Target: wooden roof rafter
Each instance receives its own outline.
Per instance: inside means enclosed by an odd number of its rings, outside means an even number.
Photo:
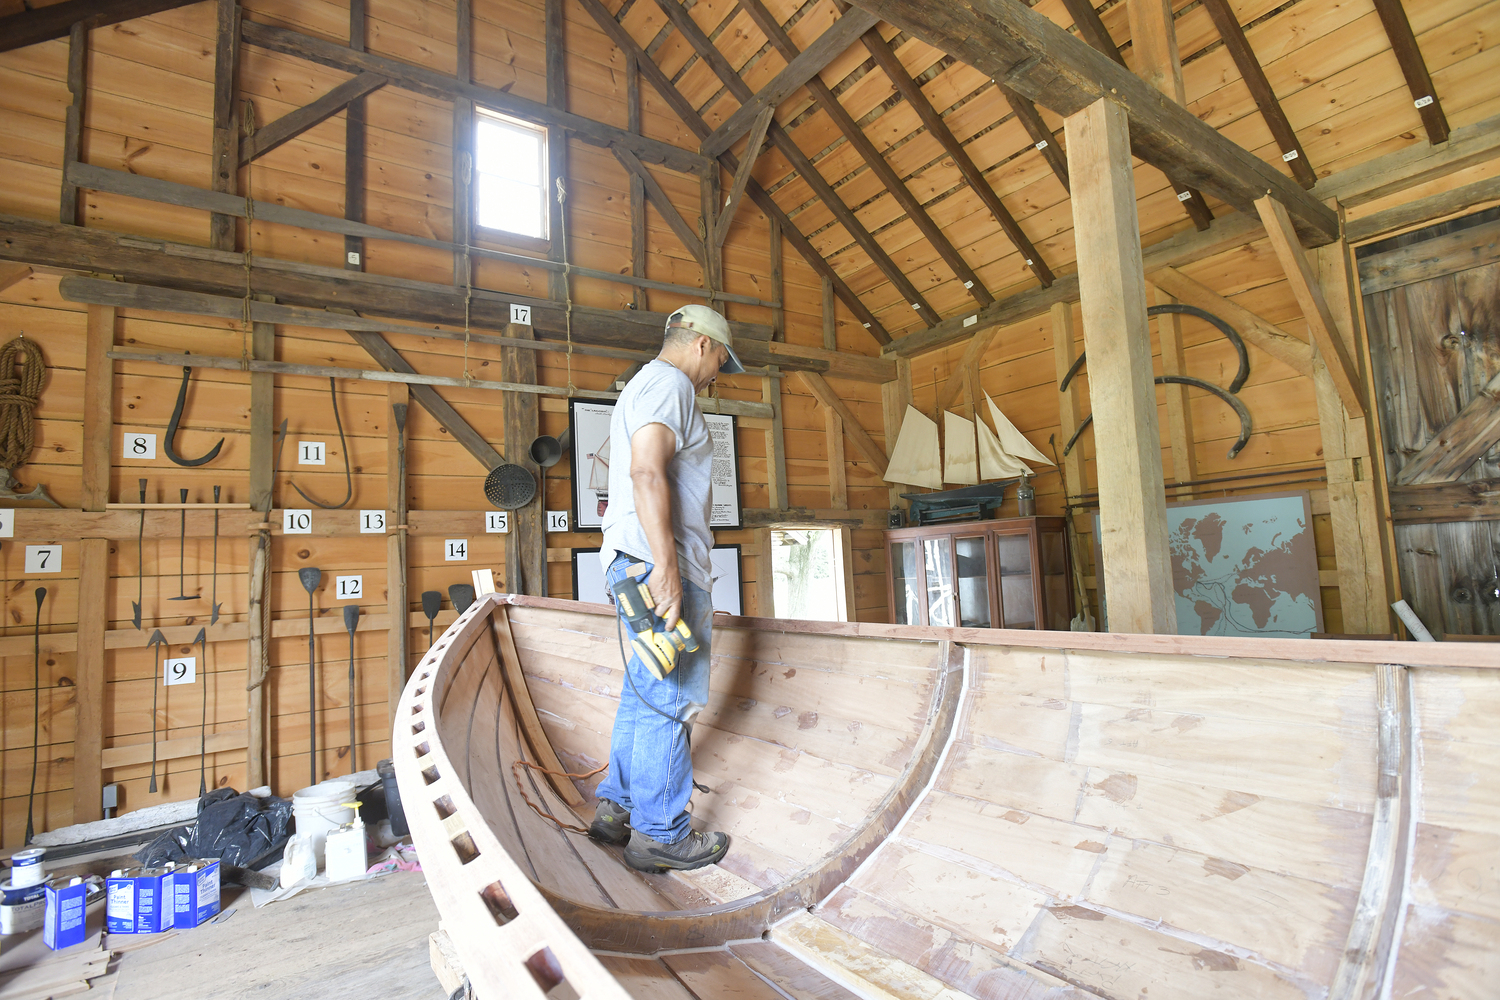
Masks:
[[[76,23],[86,29],[102,27],[188,5],[199,0],[63,0],[63,2],[26,10],[0,18],[0,53],[54,39],[67,37]]]
[[[1431,143],[1437,145],[1447,141],[1450,129],[1446,116],[1438,99],[1434,85],[1409,20],[1400,0],[1374,0],[1374,5],[1385,29],[1415,104],[1419,112]]]

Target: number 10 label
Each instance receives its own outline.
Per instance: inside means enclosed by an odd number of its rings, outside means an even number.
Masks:
[[[312,512],[310,509],[304,510],[284,509],[283,534],[311,534],[311,527]]]

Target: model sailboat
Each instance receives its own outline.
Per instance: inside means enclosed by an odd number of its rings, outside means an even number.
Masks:
[[[937,423],[912,406],[908,405],[885,478],[888,482],[941,489],[943,483],[971,485],[994,480],[1015,479],[1036,474],[1027,462],[1054,464],[1032,445],[1000,410],[989,396],[984,394],[994,431],[982,419],[972,420],[950,411],[943,412],[945,449],[940,448]]]

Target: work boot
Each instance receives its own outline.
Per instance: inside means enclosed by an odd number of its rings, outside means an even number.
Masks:
[[[589,828],[589,837],[607,844],[616,845],[625,843],[632,833],[629,826],[630,814],[625,808],[615,801],[602,797],[597,804],[595,816]]]
[[[703,833],[693,830],[676,843],[664,844],[638,831],[633,831],[624,855],[627,863],[638,871],[658,872],[670,869],[691,870],[720,862],[727,853],[730,838],[723,832]]]

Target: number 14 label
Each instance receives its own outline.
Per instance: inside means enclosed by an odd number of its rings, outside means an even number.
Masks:
[[[467,539],[446,539],[445,544],[445,561],[467,561]]]

